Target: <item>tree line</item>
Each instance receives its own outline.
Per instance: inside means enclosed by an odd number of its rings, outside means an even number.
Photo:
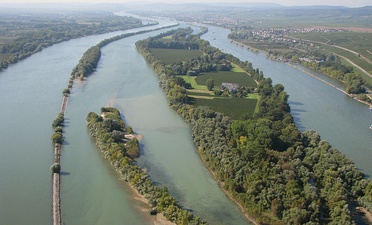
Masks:
[[[111,15],[100,15],[100,13],[92,12],[87,22],[85,23],[80,23],[76,21],[85,20],[81,17],[65,21],[65,17],[59,18],[54,20],[50,20],[35,18],[34,17],[31,24],[25,24],[22,19],[14,18],[10,23],[7,18],[5,24],[10,32],[12,29],[17,30],[21,27],[26,30],[20,34],[17,38],[10,42],[3,44],[0,49],[0,71],[15,63],[32,55],[51,45],[72,39],[91,35],[100,34],[121,30],[125,30],[138,27],[143,26],[141,20],[131,17],[126,17]]]
[[[372,189],[372,184],[355,166],[353,162],[321,138],[316,131],[309,131],[301,133],[298,129],[290,113],[287,94],[281,84],[273,85],[271,78],[264,78],[261,70],[252,68],[252,64],[248,62],[242,62],[235,57],[221,52],[196,36],[188,34],[186,40],[192,42],[187,46],[195,46],[199,43],[203,43],[199,49],[209,56],[217,52],[228,61],[236,63],[253,76],[259,82],[257,91],[260,97],[257,112],[253,117],[234,120],[205,106],[193,107],[181,98],[177,101],[174,97],[177,92],[181,97],[185,92],[182,86],[178,85],[173,71],[153,56],[148,48],[150,42],[159,43],[166,33],[136,43],[137,48],[159,76],[160,84],[167,96],[170,106],[180,114],[185,120],[191,124],[192,136],[201,157],[207,166],[221,183],[223,188],[230,193],[233,198],[241,204],[246,212],[261,224],[355,224],[352,212],[355,208],[355,202],[371,211]],[[177,34],[183,30],[179,29],[173,32]]]

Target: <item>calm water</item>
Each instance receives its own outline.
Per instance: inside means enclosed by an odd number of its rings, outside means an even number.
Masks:
[[[62,213],[64,224],[153,224],[152,219],[142,210],[143,204],[135,200],[132,193],[105,161],[89,138],[85,124],[85,117],[89,111],[99,112],[100,107],[107,106],[110,102],[125,115],[125,121],[139,133],[144,135],[141,145],[143,152],[139,164],[146,167],[153,180],[162,185],[166,185],[184,207],[190,209],[213,224],[248,224],[236,206],[230,202],[201,163],[191,139],[190,128],[176,113],[169,109],[163,92],[159,89],[157,77],[134,48],[134,43],[138,40],[164,31],[156,31],[115,42],[105,47],[97,71],[85,82],[75,83],[66,113],[67,125],[65,129],[66,144],[62,153]],[[51,122],[58,113],[61,100],[61,91],[66,87],[71,71],[87,48],[106,38],[122,32],[82,38],[55,45],[9,68],[0,74],[0,189],[0,224],[51,224],[51,173],[49,169],[53,158],[53,148],[50,139],[52,133]],[[252,53],[231,43],[226,39],[227,31],[219,28],[210,27],[210,32],[203,36],[215,46],[235,55],[243,60],[249,60],[275,82],[284,84],[289,95],[292,112],[301,131],[312,129],[316,130],[333,145],[353,159],[358,167],[370,175],[372,170],[368,165],[371,158],[371,131],[367,128],[372,122],[372,114],[367,107],[353,100],[327,85],[303,73],[284,64],[271,61],[260,54]]]

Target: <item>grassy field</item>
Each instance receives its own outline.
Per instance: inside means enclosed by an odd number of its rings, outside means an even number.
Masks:
[[[177,63],[177,62],[189,60],[195,58],[202,55],[203,54],[201,51],[197,50],[174,49],[173,49],[153,48],[149,49],[153,55],[158,59],[167,64]]]
[[[234,72],[240,72],[244,73],[246,72],[237,65],[233,63],[231,63],[233,67],[231,71]]]
[[[255,111],[256,106],[258,100],[253,98],[217,98],[211,99],[199,98],[189,97],[189,100],[190,104],[197,106],[203,106],[203,105],[207,106],[216,111],[224,114],[225,115],[230,116],[235,119],[238,119],[243,116],[247,116],[252,117]]]
[[[187,82],[191,84],[192,88],[202,90],[207,90],[207,85],[206,87],[205,83],[200,85],[198,84],[197,83],[195,79],[198,77],[194,76],[189,76],[183,75],[185,76],[179,76],[181,77]]]
[[[205,85],[206,81],[210,78],[214,80],[214,82],[215,86],[220,87],[222,83],[236,83],[240,85],[241,86],[252,87],[256,87],[257,85],[253,78],[248,75],[247,73],[243,72],[223,71],[216,71],[218,72],[214,72],[204,73],[196,77],[195,80],[198,85]]]
[[[258,100],[258,96],[253,94],[250,95],[246,98],[230,98],[216,97],[212,91],[208,91],[207,87],[205,84],[207,79],[212,78],[217,88],[220,87],[223,82],[230,83],[237,83],[241,86],[256,87],[257,85],[253,78],[238,66],[234,63],[232,71],[222,71],[206,73],[196,76],[192,76],[180,75],[186,82],[190,83],[193,89],[188,89],[187,92],[190,104],[196,106],[207,106],[216,111],[232,117],[232,118],[237,119],[243,116],[251,117],[255,112]],[[171,63],[188,60],[200,56],[203,52],[192,50],[168,49],[160,49],[152,48],[151,51],[154,56],[165,63]]]

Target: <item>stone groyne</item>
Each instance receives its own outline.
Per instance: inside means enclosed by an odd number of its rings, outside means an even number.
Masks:
[[[53,225],[60,225],[62,224],[61,211],[61,206],[60,189],[61,185],[60,184],[60,172],[53,172],[52,183],[52,213]],[[61,145],[59,144],[55,144],[54,150],[54,154],[53,165],[60,165]],[[67,101],[68,97],[67,96],[63,96],[62,103],[60,109],[60,113],[64,114],[66,109]]]
[[[61,208],[61,175],[59,171],[57,172],[53,171],[52,184],[52,199],[53,225],[61,225],[62,223]],[[59,169],[60,171],[61,159],[60,160],[61,153],[61,145],[59,144],[54,144],[54,152],[53,165],[59,165]],[[66,110],[67,98],[67,96],[63,96],[60,111],[60,113],[64,114]]]
[[[60,189],[60,173],[53,173],[53,178],[52,183],[53,181],[52,199],[52,203],[53,221],[53,225],[60,225],[62,224],[61,213],[61,208]],[[61,147],[59,146],[55,146],[55,151],[54,149],[55,154],[54,158],[54,162],[59,164],[60,162],[60,153]]]

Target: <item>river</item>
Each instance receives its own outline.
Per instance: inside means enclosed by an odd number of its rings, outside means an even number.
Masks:
[[[142,212],[144,205],[136,200],[130,189],[121,181],[103,158],[89,137],[85,125],[85,117],[89,111],[99,112],[100,107],[110,104],[120,109],[125,116],[125,121],[144,137],[141,142],[142,155],[138,163],[145,168],[156,183],[167,186],[172,194],[178,199],[181,205],[206,219],[212,224],[248,224],[236,205],[231,202],[219,188],[217,183],[203,166],[197,154],[191,138],[190,127],[173,111],[168,106],[163,92],[158,86],[158,78],[136,51],[134,45],[135,41],[164,32],[161,30],[124,39],[113,43],[103,48],[97,71],[84,82],[76,82],[67,106],[65,135],[66,141],[62,151],[62,220],[66,224],[152,224],[153,220],[146,212]],[[50,138],[52,134],[51,123],[58,113],[62,96],[61,92],[66,86],[72,69],[77,63],[85,50],[104,39],[124,32],[117,32],[108,34],[86,37],[54,45],[6,69],[0,75],[0,145],[0,224],[51,224],[51,173],[49,168],[53,159],[53,148]],[[371,132],[368,128],[372,120],[372,115],[367,106],[353,100],[331,87],[285,64],[271,61],[261,54],[253,53],[231,43],[226,39],[227,31],[220,28],[209,27],[210,32],[203,36],[215,46],[244,60],[248,60],[258,67],[276,83],[282,83],[290,96],[290,103],[296,122],[302,131],[310,129],[316,130],[334,146],[354,160],[357,166],[368,175],[372,174],[372,169],[368,167],[370,158]]]

